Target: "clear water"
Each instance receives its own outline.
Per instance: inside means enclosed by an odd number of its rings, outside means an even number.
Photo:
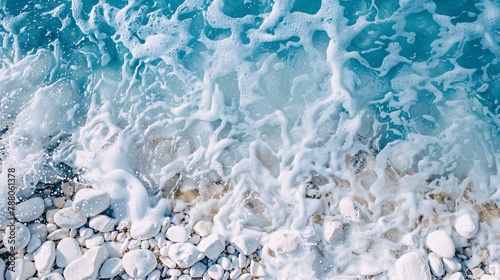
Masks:
[[[193,206],[192,222],[213,210],[218,232],[229,238],[246,232],[261,237],[264,245],[270,233],[282,230],[295,232],[301,239],[300,251],[275,257],[264,255],[268,270],[278,278],[295,277],[324,279],[339,274],[359,274],[362,267],[374,263],[391,276],[395,257],[406,249],[400,243],[404,232],[423,237],[430,229],[452,226],[444,211],[437,206],[438,222],[432,222],[433,213],[423,201],[431,194],[449,192],[456,201],[462,201],[468,185],[474,203],[498,202],[500,182],[500,1],[409,1],[380,0],[366,1],[272,0],[159,1],[119,0],[27,1],[2,0],[0,4],[0,122],[2,182],[6,182],[6,169],[15,166],[21,179],[19,197],[29,197],[39,185],[74,176],[99,188],[109,189],[117,201],[132,201],[114,205],[116,218],[143,219],[151,208],[156,215],[170,211],[158,200],[192,189],[199,196]],[[358,198],[364,221],[349,227],[345,243],[334,246],[321,241],[321,226],[313,220],[317,212],[323,217],[338,215],[338,201],[345,196]],[[498,258],[500,244],[485,223],[480,244]],[[389,229],[400,231],[393,240],[386,238]],[[420,215],[431,223],[413,226]],[[385,213],[384,205],[395,204],[394,213]]]

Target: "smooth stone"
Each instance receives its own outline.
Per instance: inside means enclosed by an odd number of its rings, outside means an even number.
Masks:
[[[70,207],[59,210],[54,216],[54,220],[57,225],[62,228],[72,229],[74,228],[78,228],[82,226],[87,222],[87,218],[79,213],[74,209]]]
[[[161,278],[161,271],[157,269],[155,270],[148,275],[147,280],[160,280]],[[179,280],[179,278],[177,279]]]
[[[55,223],[55,221],[54,217],[57,212],[61,210],[62,209],[50,209],[52,210],[48,210],[45,214],[45,218],[48,224],[49,223]]]
[[[153,237],[159,232],[161,228],[161,224],[159,221],[149,220],[145,219],[147,220],[138,221],[134,221],[131,226],[130,231],[132,238],[141,240],[148,239]]]
[[[462,266],[460,262],[455,258],[450,259],[444,258],[442,259],[444,267],[447,273],[450,274],[460,271],[462,268]]]
[[[10,224],[6,227],[5,234],[3,238],[3,244],[8,244],[11,246],[13,245],[9,242],[9,238],[11,235],[12,229],[14,229],[14,232],[12,234],[14,237],[14,245],[15,251],[19,251],[25,248],[29,243],[31,238],[31,234],[29,230],[24,224],[17,222],[16,221],[15,226],[10,226]]]
[[[345,197],[340,200],[339,205],[339,209],[341,214],[346,217],[356,222],[360,220],[360,214],[359,210],[354,203],[351,198],[347,197]]]
[[[31,235],[35,235],[39,237],[41,239],[39,240],[45,241],[47,237],[48,233],[46,224],[42,224],[32,223],[34,224],[30,224],[27,226],[31,234]]]
[[[235,253],[236,250],[234,246],[230,245],[226,247],[226,252],[231,255]]]
[[[85,246],[88,248],[99,246],[103,244],[104,243],[104,239],[102,235],[100,234],[95,234],[85,240]]]
[[[217,234],[212,234],[208,236],[203,238],[200,242],[197,247],[200,251],[204,253],[206,257],[213,260],[217,259],[224,250],[225,249],[225,245],[224,243]]]
[[[97,215],[109,208],[110,204],[110,197],[105,191],[87,188],[85,188],[77,192],[72,203],[72,207],[81,214],[85,216],[90,217]]]
[[[190,269],[190,276],[193,277],[202,277],[206,270],[207,270],[207,266],[204,264],[200,262],[195,263]]]
[[[203,237],[207,236],[211,234],[213,230],[213,222],[212,222],[208,220],[204,220],[197,222],[193,228],[193,231],[200,236]]]
[[[157,262],[155,256],[152,251],[139,249],[139,250],[130,251],[123,256],[122,263],[125,271],[130,277],[137,278],[141,278],[145,277],[155,269],[157,265]]]
[[[77,240],[70,237],[66,237],[59,241],[56,251],[56,265],[61,268],[68,266],[72,262],[80,258],[82,254],[80,247]]]
[[[176,243],[171,246],[168,253],[170,259],[174,261],[178,265],[182,268],[186,268],[190,267],[197,262],[204,258],[204,254],[199,251],[197,247],[190,243]]]
[[[324,221],[323,226],[324,230],[323,235],[326,241],[330,243],[334,243],[343,240],[344,236],[343,224],[339,221],[333,220],[328,220]]]
[[[500,278],[500,263],[496,262],[489,264],[489,268],[488,271],[493,275],[498,278]]]
[[[295,251],[299,245],[299,238],[298,234],[294,232],[282,231],[279,231],[272,233],[269,239],[268,244],[269,248],[273,251],[279,253],[287,253]]]
[[[243,274],[238,277],[237,280],[250,280],[252,279],[252,275],[248,273],[244,274]],[[353,280],[351,279],[346,279],[349,280]]]
[[[104,262],[99,271],[99,273],[100,277],[105,278],[111,278],[120,274],[124,271],[123,265],[122,264],[122,260],[119,258],[109,258]]]
[[[182,273],[182,271],[178,269],[170,269],[167,271],[167,275],[171,276],[175,276],[177,277],[181,275]]]
[[[94,231],[92,229],[88,228],[80,228],[79,233],[80,237],[84,239],[86,239],[93,235],[94,233]]]
[[[117,258],[121,256],[121,249],[122,243],[118,242],[106,242],[102,244],[106,249],[109,255],[109,258]]]
[[[28,253],[32,253],[36,251],[40,246],[42,243],[41,239],[36,235],[31,235],[31,238],[27,246],[27,248],[26,252]]]
[[[411,280],[431,280],[431,276],[427,262],[420,256],[415,252],[410,252],[403,255],[397,260],[395,264],[395,268],[396,272],[400,279]]]
[[[485,274],[486,275],[481,276],[480,280],[498,280],[500,279],[494,276]]]
[[[463,274],[459,272],[457,272],[451,275],[450,276],[448,279],[449,280],[465,280]]]
[[[224,274],[224,270],[219,264],[215,264],[215,265],[210,266],[207,271],[208,271],[208,275],[213,279],[216,280],[221,280]]]
[[[230,279],[237,279],[241,274],[241,269],[239,268],[236,269],[231,271],[230,274]]]
[[[113,230],[115,228],[116,224],[116,220],[105,215],[99,215],[94,217],[89,220],[89,227],[100,232],[109,232]]]
[[[47,239],[52,240],[59,240],[69,236],[69,229],[63,228],[61,229],[53,230],[55,231],[51,232],[47,237]]]
[[[246,254],[244,255],[249,255],[256,251],[260,243],[260,242],[258,238],[250,235],[242,235],[234,237],[231,241],[231,244],[241,253]]]
[[[36,220],[38,218],[43,214],[45,207],[43,199],[39,197],[34,197],[18,204],[15,207],[15,216],[18,222],[28,222]]]
[[[478,231],[479,227],[478,226],[478,222],[474,220],[473,220],[471,216],[467,214],[465,214],[457,218],[457,219],[454,225],[456,232],[463,237],[467,238],[468,239],[474,237]]]
[[[55,261],[56,255],[55,243],[49,240],[43,243],[33,254],[36,268],[39,276],[42,276],[50,273],[51,272]]]
[[[77,259],[72,262],[65,268],[64,272],[64,276],[66,280],[87,280],[91,279],[93,280],[97,279],[99,269],[103,263],[108,257],[108,253],[102,245],[98,247],[93,247],[86,251],[83,256]]]
[[[453,240],[443,230],[437,230],[430,233],[427,237],[426,244],[429,249],[430,250],[435,253],[440,257],[447,258],[453,258],[455,254],[455,248]]]
[[[481,277],[486,274],[485,273],[481,268],[477,267],[476,267],[472,269],[472,274],[475,280],[476,279],[481,278]]]
[[[5,273],[5,279],[8,280],[26,280],[35,275],[36,271],[36,269],[35,264],[31,261],[26,260],[22,259],[16,259],[14,264],[15,270],[14,272],[10,270],[7,269]]]
[[[259,277],[264,277],[265,275],[264,267],[259,263],[253,260],[252,260],[250,264],[250,272],[252,276]]]
[[[239,253],[238,260],[238,267],[242,269],[245,268],[247,260],[246,256],[245,255],[241,253],[240,255]]]
[[[74,191],[74,187],[71,183],[67,182],[66,182],[62,184],[61,189],[64,195],[70,197],[73,195]]]
[[[188,240],[189,236],[189,229],[183,226],[173,226],[168,229],[166,233],[166,237],[173,242],[180,243],[186,242]]]
[[[435,254],[436,253],[431,252],[428,256],[428,259],[431,271],[435,276],[441,277],[444,273],[445,272],[444,269],[443,263],[440,257]]]
[[[6,265],[3,259],[0,259],[0,280],[5,280],[4,275],[5,275]]]
[[[58,197],[53,200],[53,203],[56,208],[61,209],[65,207],[66,201],[65,199],[61,197]]]
[[[39,279],[42,280],[64,280],[64,277],[58,272],[53,272],[49,274],[44,276],[41,278]]]
[[[222,257],[221,259],[220,257],[220,264],[224,270],[230,270],[232,267],[231,261],[227,258],[226,257]]]

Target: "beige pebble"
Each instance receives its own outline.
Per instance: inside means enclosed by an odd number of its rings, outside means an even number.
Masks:
[[[60,209],[64,208],[64,207],[66,203],[65,199],[61,197],[57,197],[59,198],[54,199],[53,204],[55,207]]]
[[[73,195],[74,191],[74,187],[71,182],[67,182],[63,184],[61,188],[62,188],[62,191],[65,196],[70,197]]]
[[[47,226],[47,230],[50,234],[51,233],[56,230],[58,229],[56,228],[58,228],[56,224],[52,223],[48,223]]]
[[[44,189],[43,192],[43,194],[48,195],[52,194],[51,193],[51,190],[49,189]]]
[[[54,216],[60,209],[53,209],[48,211],[47,211],[45,215],[45,220],[46,218],[47,223],[53,223],[53,224],[55,223]]]
[[[472,270],[472,274],[474,279],[478,279],[482,277],[485,273],[481,268],[477,267],[473,269]]]

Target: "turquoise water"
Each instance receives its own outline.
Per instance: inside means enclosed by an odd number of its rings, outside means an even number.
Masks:
[[[231,190],[217,220],[229,236],[248,230],[254,233],[270,232],[283,227],[298,230],[306,241],[311,215],[316,211],[326,215],[335,211],[304,198],[308,190],[307,184],[317,175],[326,178],[327,183],[319,187],[318,195],[324,197],[328,193],[378,197],[377,203],[368,203],[375,223],[379,205],[394,198],[392,194],[407,191],[419,198],[423,191],[445,191],[459,195],[467,183],[472,182],[477,203],[500,199],[500,63],[500,1],[346,1],[290,0],[132,1],[22,1],[2,0],[0,4],[0,143],[5,149],[1,156],[2,172],[14,165],[22,178],[20,197],[30,197],[37,185],[71,177],[97,185],[113,170],[122,170],[134,176],[151,197],[149,202],[152,208],[160,197],[176,189],[198,189],[202,198],[211,198],[210,182],[225,182]],[[315,262],[313,256],[303,263],[303,273],[313,273],[320,278],[349,270],[343,252],[330,248],[337,257],[333,266]],[[373,159],[369,185],[358,176],[361,172],[345,158],[352,157],[362,162],[363,155]],[[395,179],[396,190],[387,187],[388,181],[384,175],[387,165],[401,175]],[[244,210],[250,196],[262,209]],[[350,190],[342,189],[335,178],[341,178],[354,187]],[[422,187],[421,182],[435,182],[428,186]],[[406,220],[394,226],[404,228]],[[388,246],[398,251],[398,243]]]

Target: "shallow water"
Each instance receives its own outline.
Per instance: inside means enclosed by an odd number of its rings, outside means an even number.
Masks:
[[[278,278],[327,278],[341,274],[359,275],[360,270],[377,268],[392,276],[395,258],[407,249],[402,244],[402,236],[410,232],[417,240],[434,228],[452,229],[453,210],[468,198],[481,209],[484,203],[499,203],[500,195],[500,3],[496,1],[331,1],[305,0],[262,1],[246,0],[184,1],[1,1],[0,14],[0,134],[2,181],[6,181],[6,168],[16,167],[19,183],[18,198],[29,197],[37,186],[73,177],[110,192],[116,218],[135,220],[168,213],[170,202],[160,198],[181,198],[192,206],[191,219],[193,223],[204,216],[213,216],[218,233],[228,238],[245,233],[261,236],[263,245],[273,238],[272,232],[290,232],[299,236],[301,246],[296,252],[262,256],[269,272]],[[345,241],[331,245],[322,240],[321,227],[323,220],[339,215],[338,203],[342,197],[352,197],[361,211],[362,221],[347,225]],[[485,222],[477,242],[495,258],[500,258],[499,231]],[[449,194],[451,208],[433,198],[442,192]]]

